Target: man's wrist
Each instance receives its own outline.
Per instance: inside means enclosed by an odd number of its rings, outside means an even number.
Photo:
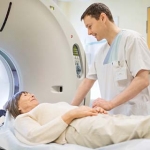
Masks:
[[[110,104],[110,110],[116,107],[116,105],[113,99],[112,101],[111,99]]]

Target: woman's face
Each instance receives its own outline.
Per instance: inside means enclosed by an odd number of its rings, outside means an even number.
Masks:
[[[38,100],[36,99],[34,95],[27,92],[24,93],[23,92],[18,102],[18,107],[21,112],[21,113],[25,113],[30,111],[31,110],[39,104]]]

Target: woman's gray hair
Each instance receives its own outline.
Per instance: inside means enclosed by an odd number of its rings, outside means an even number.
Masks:
[[[22,114],[21,113],[18,107],[18,101],[19,101],[22,94],[23,93],[29,93],[25,91],[20,91],[22,92],[17,92],[14,96],[13,95],[11,99],[7,101],[3,107],[6,111],[8,110],[15,119],[18,115]]]

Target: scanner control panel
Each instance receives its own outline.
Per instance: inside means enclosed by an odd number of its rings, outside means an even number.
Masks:
[[[76,44],[74,44],[73,47],[73,53],[75,65],[77,77],[80,78],[81,78],[83,71],[81,61],[82,63],[81,59],[80,50],[78,45]]]

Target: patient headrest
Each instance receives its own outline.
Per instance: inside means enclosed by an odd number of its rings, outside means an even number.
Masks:
[[[3,128],[8,129],[10,129],[13,133],[13,131],[14,117],[8,112],[10,111],[6,111],[6,115],[5,116]]]

